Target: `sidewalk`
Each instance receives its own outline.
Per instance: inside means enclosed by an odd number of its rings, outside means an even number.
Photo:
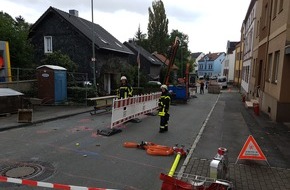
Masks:
[[[24,127],[29,125],[57,119],[71,116],[82,113],[93,111],[93,107],[91,105],[90,107],[86,106],[72,106],[50,105],[47,105],[43,106],[34,106],[33,112],[32,115],[32,123],[18,123],[18,115],[17,113],[8,115],[6,116],[0,116],[0,131],[8,130],[14,128]]]
[[[219,99],[205,127],[202,135],[186,165],[183,173],[188,174],[204,176],[209,177],[209,168],[210,162],[217,152],[218,147],[224,147],[228,149],[229,165],[229,180],[234,184],[234,189],[243,190],[255,190],[290,189],[290,153],[289,149],[290,145],[290,126],[273,122],[262,113],[258,116],[254,115],[253,109],[245,108],[238,91],[223,91],[220,95]],[[264,161],[236,160],[246,140],[249,135],[253,136],[262,150],[266,157],[269,165]]]

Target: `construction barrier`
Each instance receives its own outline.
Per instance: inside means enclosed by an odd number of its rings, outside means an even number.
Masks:
[[[71,190],[114,190],[112,189],[102,188],[86,187],[69,185],[52,183],[43,182],[31,180],[25,179],[13,178],[2,176],[0,176],[0,182],[4,182],[18,184],[30,186],[39,187],[43,187],[56,189]]]
[[[124,99],[114,99],[113,102],[112,109],[111,128],[112,128],[128,121],[138,117],[138,116],[149,113],[152,113],[153,111],[158,109],[158,102],[161,95],[161,91],[157,93],[146,94],[144,95],[131,97]]]

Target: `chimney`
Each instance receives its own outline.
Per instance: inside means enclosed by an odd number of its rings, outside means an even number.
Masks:
[[[74,16],[78,17],[78,11],[76,10],[69,10],[69,14]]]

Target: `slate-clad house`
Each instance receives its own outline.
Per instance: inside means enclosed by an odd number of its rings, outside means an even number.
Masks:
[[[112,89],[116,88],[116,82],[112,81],[118,81],[121,74],[120,68],[125,69],[130,66],[128,62],[128,57],[134,53],[120,42],[112,35],[99,25],[78,17],[78,11],[74,10],[70,10],[69,13],[60,10],[50,6],[47,11],[36,21],[31,28],[29,36],[33,45],[35,46],[36,52],[35,58],[37,63],[41,65],[40,61],[46,56],[44,55],[60,50],[63,54],[67,54],[78,66],[78,72],[84,73],[88,73],[89,77],[89,80],[93,81],[92,42],[94,41],[96,64],[96,81],[108,94]]]
[[[133,53],[134,51],[134,55],[130,55],[129,62],[133,65],[138,65],[137,60],[138,55],[139,53],[140,65],[140,72],[142,72],[142,74],[145,74],[148,81],[152,80],[159,81],[160,75],[161,70],[163,63],[150,53],[146,50],[140,46],[136,44],[136,42],[132,40],[129,40],[129,42],[124,42],[124,45],[128,47]]]

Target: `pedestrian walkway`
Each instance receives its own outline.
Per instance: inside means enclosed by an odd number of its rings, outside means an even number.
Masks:
[[[216,105],[208,120],[200,139],[186,165],[183,173],[209,177],[209,167],[211,159],[214,157],[219,147],[226,147],[229,151],[229,179],[233,184],[235,189],[241,190],[290,189],[290,157],[289,153],[290,141],[290,128],[286,125],[273,122],[263,114],[259,116],[254,115],[253,110],[245,107],[241,100],[241,95],[235,90],[225,90],[220,95]],[[236,160],[246,140],[249,135],[253,136],[264,153],[268,161],[269,165],[264,161]],[[202,98],[203,95],[199,95],[198,98]]]
[[[82,113],[89,112],[93,110],[93,107],[83,106],[74,106],[66,105],[68,106],[62,105],[45,105],[43,106],[34,106],[34,108],[32,112],[32,122],[26,123],[19,123],[18,120],[18,114],[16,113],[5,115],[0,116],[0,131],[2,131],[14,128],[24,127],[29,125],[47,121],[66,117],[71,116]]]

